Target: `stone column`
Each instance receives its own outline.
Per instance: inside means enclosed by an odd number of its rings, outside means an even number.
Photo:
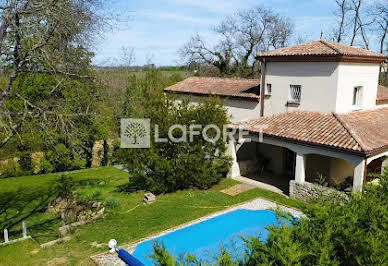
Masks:
[[[229,140],[227,149],[226,154],[232,158],[232,165],[227,176],[229,178],[235,178],[240,176],[240,169],[237,160],[236,145],[234,140]]]
[[[353,190],[354,192],[358,192],[362,191],[364,182],[365,174],[365,160],[363,160],[355,167],[354,171],[353,184]]]
[[[385,168],[388,168],[388,156],[386,156],[383,161],[382,163],[381,174],[383,174]]]
[[[306,159],[304,154],[297,153],[296,155],[296,159],[295,176],[295,181],[298,183],[303,184],[305,181],[305,173]]]

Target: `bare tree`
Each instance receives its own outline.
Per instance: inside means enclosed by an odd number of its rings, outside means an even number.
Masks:
[[[134,49],[135,48],[125,46],[121,47],[121,57],[122,65],[127,68],[133,65],[135,61],[135,53]]]
[[[362,0],[351,0],[351,10],[353,14],[352,30],[352,34],[351,38],[350,45],[353,46],[359,30],[359,22],[360,10],[362,2]]]
[[[377,33],[379,40],[379,49],[380,53],[384,53],[382,52],[388,51],[388,48],[385,48],[385,45],[387,45],[388,23],[388,3],[386,2],[378,2],[375,7],[375,11],[374,14],[376,22],[376,26],[375,31]]]
[[[286,46],[293,33],[293,23],[288,19],[274,12],[270,9],[259,7],[249,9],[240,11],[224,19],[220,24],[213,28],[214,33],[218,36],[218,42],[214,45],[207,44],[203,38],[198,34],[192,37],[184,46],[180,51],[181,57],[189,64],[194,62],[202,64],[211,65],[217,68],[222,75],[226,75],[237,74],[245,76],[249,76],[253,74],[255,60],[254,56],[262,50],[266,50],[270,48],[277,48]]]
[[[337,23],[332,32],[332,39],[338,42],[348,43],[352,46],[359,44],[363,44],[364,48],[371,49],[370,38],[374,34],[373,31],[378,31],[380,37],[382,37],[386,23],[384,19],[384,5],[386,5],[385,1],[375,0],[377,1],[351,0],[335,0],[336,8],[334,14],[337,18]],[[371,48],[377,48],[373,44]]]
[[[2,59],[2,66],[6,71],[8,82],[0,94],[0,115],[4,115],[8,118],[9,124],[5,130],[6,134],[0,141],[0,148],[19,132],[26,121],[42,116],[43,109],[36,104],[23,97],[20,92],[24,88],[13,89],[15,82],[19,76],[25,73],[47,73],[56,77],[58,82],[52,89],[53,94],[59,87],[65,77],[71,77],[81,79],[88,78],[87,70],[90,63],[88,50],[83,47],[98,29],[101,21],[99,10],[101,1],[96,0],[0,0],[0,55]],[[24,111],[19,114],[7,113],[6,100],[18,99],[24,103]]]
[[[351,0],[350,8],[352,15],[352,31],[350,44],[351,46],[355,45],[355,42],[358,35],[360,35],[366,49],[369,49],[369,44],[368,29],[374,22],[374,18],[369,14],[372,12],[363,12],[362,8],[364,5],[364,1],[362,0]],[[366,20],[367,22],[363,21]]]
[[[346,21],[348,13],[350,9],[349,5],[348,0],[335,0],[335,2],[337,10],[334,12],[335,16],[339,18],[338,20],[338,24],[333,34],[334,34],[333,39],[338,42],[342,41],[344,36],[346,33],[346,25],[347,21]]]

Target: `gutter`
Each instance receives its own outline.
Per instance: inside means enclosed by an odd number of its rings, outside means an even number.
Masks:
[[[261,60],[260,58],[261,64],[261,77],[260,96],[260,117],[264,117],[264,113],[265,103],[264,104],[265,99],[264,94],[265,96],[266,77],[267,65],[266,60],[267,59],[263,58]]]
[[[164,89],[164,93],[174,94],[179,95],[186,95],[190,96],[207,97],[212,96],[214,97],[227,98],[243,100],[257,102],[261,101],[260,100],[260,96],[258,97],[254,97],[238,95],[227,95],[207,93],[194,92],[182,91],[176,91],[168,90]]]

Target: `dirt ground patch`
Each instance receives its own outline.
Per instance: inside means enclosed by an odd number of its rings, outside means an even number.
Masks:
[[[255,188],[255,186],[247,184],[239,184],[234,186],[233,186],[229,188],[222,190],[220,191],[228,195],[234,196],[244,192]]]
[[[64,257],[60,257],[62,258],[55,258],[51,260],[47,263],[47,266],[62,265],[67,265],[69,263],[68,258]]]

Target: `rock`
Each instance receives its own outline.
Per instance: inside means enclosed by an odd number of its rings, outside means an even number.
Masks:
[[[70,227],[68,226],[63,226],[59,228],[59,231],[60,237],[63,237],[67,235],[70,231]]]
[[[297,183],[295,180],[291,180],[290,183],[290,196],[302,201],[310,202],[314,201],[318,198],[323,196],[324,197],[331,196],[329,195],[334,195],[346,199],[346,194],[332,188],[321,186],[317,184],[313,184],[308,182],[301,183]]]
[[[144,199],[144,203],[149,204],[151,204],[155,202],[156,200],[156,199],[155,195],[150,192],[146,192],[148,193],[145,193]]]
[[[101,202],[94,202],[93,201],[92,208],[100,208],[101,206]]]

